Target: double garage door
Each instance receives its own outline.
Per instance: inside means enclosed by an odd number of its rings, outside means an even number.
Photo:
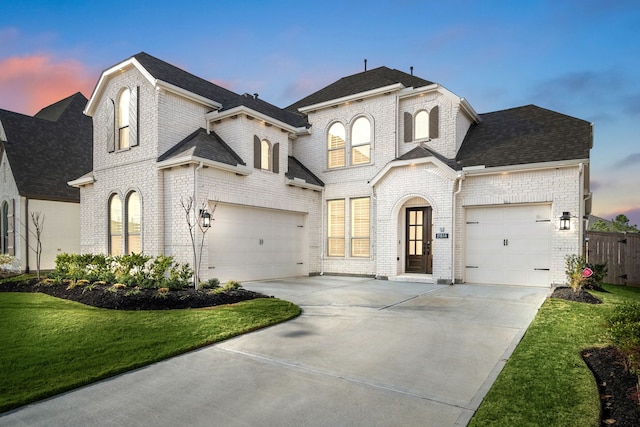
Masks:
[[[256,208],[234,205],[218,204],[213,216],[212,226],[207,235],[209,246],[209,277],[216,277],[222,281],[231,280],[245,281],[298,276],[305,274],[305,258],[307,252],[305,246],[305,214],[296,212]]]
[[[466,238],[465,279],[468,283],[504,284],[536,286],[550,286],[551,234],[551,205],[528,205],[523,206],[466,208],[465,240]]]

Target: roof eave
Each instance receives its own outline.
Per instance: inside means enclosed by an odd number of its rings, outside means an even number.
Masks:
[[[291,178],[286,178],[286,181],[287,185],[301,188],[306,189],[308,189],[320,192],[323,190],[323,187],[319,185],[309,183],[303,179],[297,178],[289,179]]]
[[[155,86],[176,94],[199,103],[206,105],[217,110],[222,108],[222,104],[218,102],[202,96],[196,94],[180,87],[164,81],[160,80],[154,80]]]
[[[94,183],[95,181],[95,177],[94,179],[93,173],[90,173],[74,180],[70,181],[67,182],[68,185],[76,188],[80,188],[83,186],[90,185]]]
[[[480,165],[463,167],[463,172],[468,176],[487,175],[514,172],[521,172],[534,170],[555,169],[566,167],[575,167],[581,164],[589,164],[589,159],[573,159],[569,160],[564,160],[548,162],[521,164],[504,166],[490,167],[485,167],[484,165]]]
[[[390,92],[394,92],[403,89],[405,86],[401,83],[396,83],[394,84],[351,95],[346,96],[315,104],[299,108],[298,111],[302,113],[306,113],[312,111],[326,108],[353,101],[359,100],[376,96]]]
[[[236,174],[246,176],[252,174],[252,168],[248,166],[239,164],[237,165],[232,165],[196,156],[190,155],[172,158],[157,163],[158,169],[168,169],[174,167],[195,164],[201,164],[205,166],[225,171],[232,172]]]

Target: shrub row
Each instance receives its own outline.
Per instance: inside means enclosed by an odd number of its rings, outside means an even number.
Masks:
[[[56,270],[48,276],[57,283],[66,280],[76,281],[81,280],[92,282],[104,282],[108,284],[120,283],[131,287],[150,288],[154,289],[165,288],[172,290],[182,289],[192,284],[193,271],[188,264],[177,263],[172,256],[161,255],[154,257],[133,253],[128,255],[110,256],[98,254],[70,254],[64,253],[56,256]]]
[[[637,375],[640,375],[640,303],[625,303],[615,307],[608,319],[609,325],[609,330],[614,346],[626,356],[628,368]]]

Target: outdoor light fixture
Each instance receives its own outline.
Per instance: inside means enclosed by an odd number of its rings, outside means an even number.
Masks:
[[[564,211],[561,217],[560,218],[560,230],[570,230],[570,221],[571,217],[570,212]]]
[[[210,213],[206,210],[200,210],[200,216],[202,220],[202,226],[203,228],[207,228],[211,226],[211,217]]]

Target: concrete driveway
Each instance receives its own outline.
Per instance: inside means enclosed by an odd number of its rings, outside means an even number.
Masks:
[[[444,285],[380,281],[362,278],[324,276],[249,283],[245,287],[294,302],[303,307],[304,313],[294,320],[233,339],[74,391],[0,416],[0,425],[25,426],[299,426],[462,426],[467,424],[543,302],[549,290],[542,288],[477,285]]]

